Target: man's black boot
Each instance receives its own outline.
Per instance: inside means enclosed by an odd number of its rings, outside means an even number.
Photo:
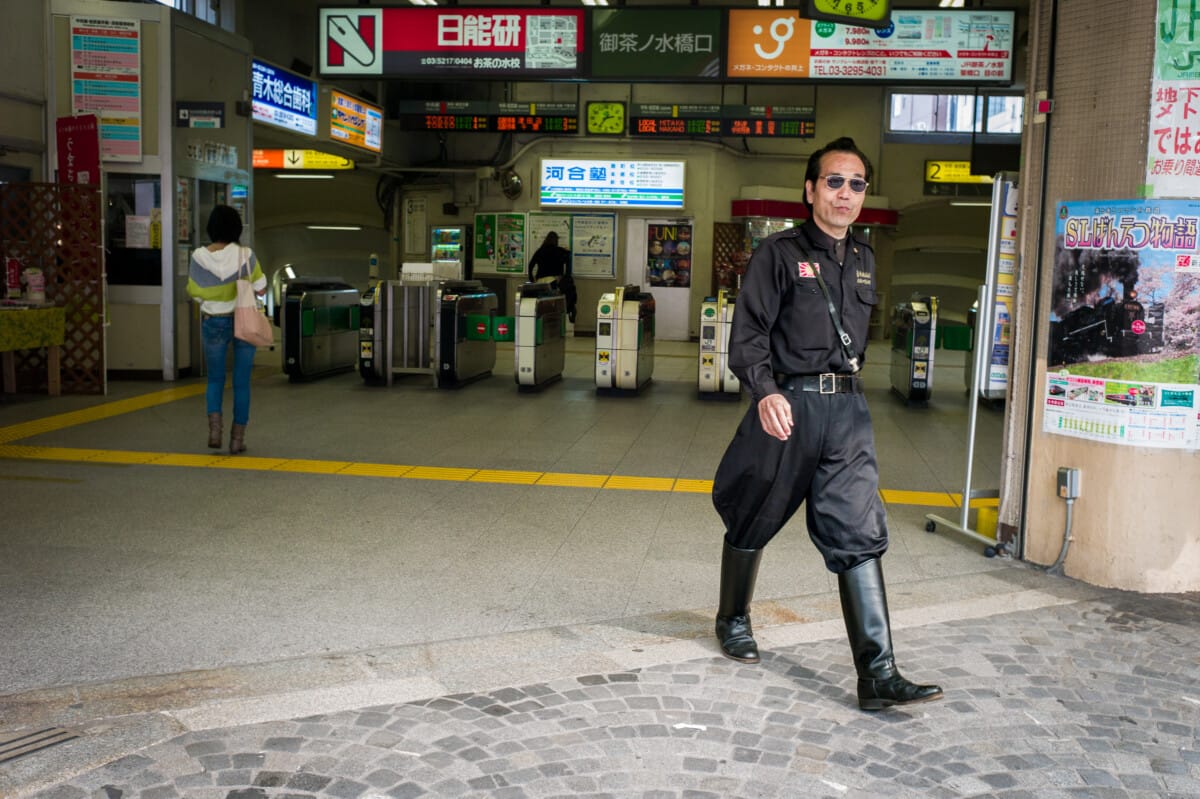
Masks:
[[[762,551],[736,548],[725,541],[722,558],[719,609],[716,617],[715,632],[724,655],[734,660],[749,663],[757,663],[760,659],[757,645],[753,637],[749,612]]]
[[[884,582],[879,558],[873,558],[839,575],[839,589],[844,618],[858,676],[857,690],[859,705],[863,710],[877,710],[896,705],[904,705],[940,699],[943,695],[942,689],[935,685],[918,685],[904,678],[895,666]]]

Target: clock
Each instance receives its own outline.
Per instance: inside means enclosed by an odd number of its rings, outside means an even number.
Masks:
[[[611,135],[622,135],[625,130],[625,118],[626,108],[624,102],[604,101],[588,102],[586,109],[586,132],[590,134]]]
[[[844,24],[877,28],[887,28],[890,24],[890,0],[808,0],[807,19],[825,20]]]

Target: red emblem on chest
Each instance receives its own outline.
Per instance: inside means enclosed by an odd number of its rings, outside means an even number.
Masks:
[[[798,262],[798,276],[801,278],[816,278],[816,272],[819,271],[819,264],[807,262]]]

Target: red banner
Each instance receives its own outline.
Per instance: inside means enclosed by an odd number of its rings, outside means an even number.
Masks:
[[[94,115],[86,114],[72,117],[59,117],[56,121],[58,174],[58,182],[76,184],[98,184],[100,180],[100,154],[98,118]]]

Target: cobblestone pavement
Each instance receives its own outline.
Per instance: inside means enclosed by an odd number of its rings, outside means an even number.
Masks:
[[[847,644],[840,638],[780,648],[752,667],[713,657],[608,674],[592,674],[395,705],[179,735],[36,794],[40,799],[167,799],[184,796],[199,799],[397,799],[417,796],[722,798],[727,797],[1102,797],[1200,797],[1200,603],[1193,597],[1152,597],[1105,592],[1103,598],[978,619],[939,622],[895,631],[901,666],[912,678],[940,682],[947,691],[944,701],[873,714],[856,710]]]

